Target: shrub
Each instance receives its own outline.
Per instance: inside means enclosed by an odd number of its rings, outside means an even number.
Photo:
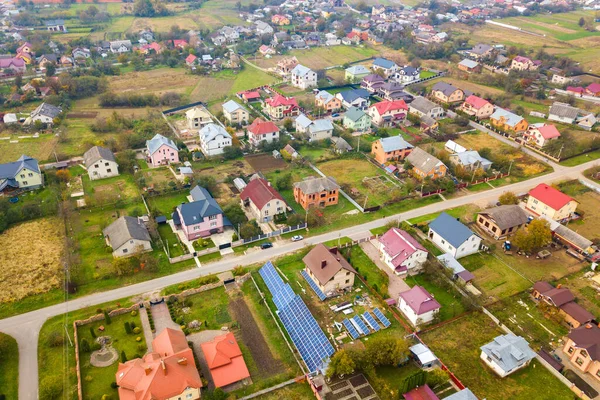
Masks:
[[[59,398],[63,391],[62,377],[59,375],[53,375],[45,378],[40,382],[39,389],[39,397],[42,399],[53,400]]]
[[[184,325],[185,323],[184,317],[182,316],[178,318],[176,322],[180,325]]]
[[[141,342],[142,338],[138,336],[137,338],[136,336],[136,340],[135,338],[136,342]]]
[[[132,329],[135,329],[137,326],[135,322],[133,321],[131,321],[130,324]]]
[[[90,327],[90,334],[92,338],[96,339],[97,336],[93,327]]]
[[[89,375],[86,375],[84,379],[87,382],[91,382],[93,379],[93,377]]]
[[[99,343],[95,342],[90,345],[90,350],[92,351],[96,351],[100,350],[102,346]]]
[[[122,363],[126,363],[127,361],[127,357],[125,351],[121,351],[121,361]]]
[[[109,314],[106,310],[104,311],[103,312],[105,321],[107,325],[110,325],[112,322]]]
[[[135,327],[133,330],[134,335],[135,334],[137,334],[141,333],[141,329],[139,327]]]
[[[112,387],[110,388],[117,389],[118,387],[118,386],[116,382],[114,381],[112,381],[110,386]]]
[[[124,328],[126,333],[129,334],[131,334],[132,331],[130,323],[127,320],[124,324]]]
[[[64,340],[64,338],[62,334],[58,331],[54,331],[49,334],[47,341],[48,346],[51,347],[59,347],[63,346]]]
[[[138,344],[137,349],[138,351],[142,351],[146,350],[146,346],[143,345],[145,344],[140,344],[142,343]]]
[[[136,310],[132,310],[130,314],[134,317],[138,315],[138,311]]]
[[[87,353],[90,352],[90,345],[87,339],[86,340],[85,338],[80,341],[80,349],[83,353]]]
[[[99,314],[103,313],[103,309],[101,308],[97,308],[96,311],[97,314]]]

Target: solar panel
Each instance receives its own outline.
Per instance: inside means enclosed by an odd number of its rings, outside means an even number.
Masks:
[[[390,326],[391,324],[387,317],[377,308],[376,308],[372,311],[382,324],[384,328],[386,328]]]
[[[313,281],[305,270],[302,270],[301,273],[304,278],[315,293],[321,301],[325,300],[326,298],[325,294],[324,294],[314,281]]]
[[[380,326],[379,325],[371,314],[367,311],[362,315],[363,318],[370,327],[376,332],[380,330]]]
[[[345,326],[348,331],[350,335],[353,339],[357,339],[359,338],[359,334],[352,324],[348,319],[344,319],[343,321],[343,325]]]
[[[352,319],[358,327],[358,329],[362,334],[367,335],[370,333],[370,330],[360,318],[358,315],[355,315]]]

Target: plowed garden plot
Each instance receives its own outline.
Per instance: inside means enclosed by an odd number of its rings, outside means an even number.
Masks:
[[[280,361],[274,358],[263,335],[262,334],[251,312],[243,298],[238,298],[230,302],[229,306],[233,315],[240,327],[240,331],[243,343],[248,347],[261,377],[266,378],[272,375],[275,375],[282,371],[283,367]]]
[[[261,155],[249,156],[245,157],[245,159],[252,167],[256,171],[267,172],[278,169],[284,169],[287,167],[287,163],[282,159],[278,159],[274,158],[271,154],[259,154]]]

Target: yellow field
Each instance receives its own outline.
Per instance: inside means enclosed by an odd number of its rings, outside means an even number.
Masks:
[[[58,218],[45,218],[17,225],[11,228],[0,235],[0,246],[3,250],[0,254],[0,266],[0,303],[17,301],[29,295],[46,292],[61,285],[61,261],[63,250],[64,227]]]

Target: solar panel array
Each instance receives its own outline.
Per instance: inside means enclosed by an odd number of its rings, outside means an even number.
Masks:
[[[325,294],[322,291],[317,285],[310,277],[306,271],[302,269],[301,273],[304,278],[315,293],[321,301],[325,300],[326,298]]]
[[[343,322],[343,324],[348,331],[350,335],[353,339],[358,339],[360,335],[359,334],[352,324],[348,319],[344,319]]]
[[[391,324],[387,317],[377,308],[376,307],[373,311],[373,312],[385,328],[389,327]]]
[[[380,326],[379,325],[371,314],[367,311],[362,315],[362,316],[366,323],[376,332],[380,330]]]
[[[288,283],[284,283],[271,262],[267,262],[259,271],[273,297],[273,301],[278,309],[278,315],[308,368],[310,372],[314,372],[324,367],[324,361],[328,359],[335,351],[333,347],[299,295],[295,294]]]
[[[363,334],[363,335],[367,335],[371,333],[369,329],[365,324],[360,318],[358,315],[355,315],[351,320],[359,332]]]

